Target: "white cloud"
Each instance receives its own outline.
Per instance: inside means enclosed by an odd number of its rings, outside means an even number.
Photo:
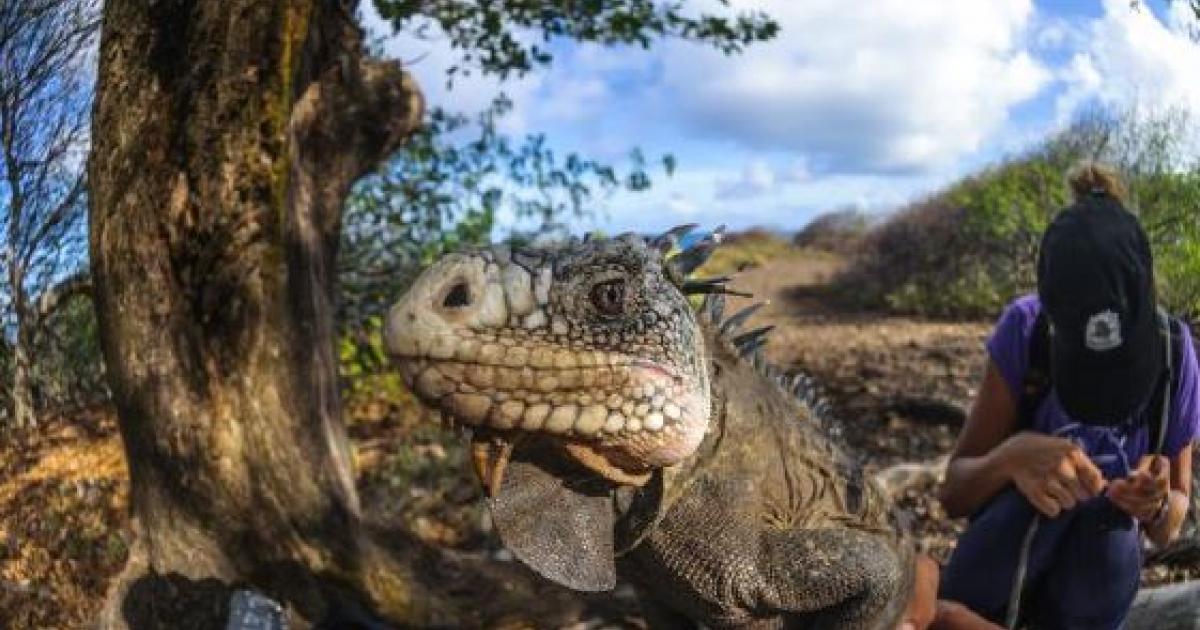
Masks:
[[[1105,0],[1103,16],[1091,22],[1085,38],[1080,39],[1080,49],[1060,73],[1067,88],[1056,103],[1059,123],[1069,119],[1081,104],[1094,101],[1120,109],[1136,106],[1145,111],[1177,107],[1200,113],[1200,45],[1190,38],[1188,29],[1195,25],[1184,2],[1173,2],[1166,24],[1148,9],[1132,10],[1126,0]]]
[[[835,0],[759,0],[733,4],[760,8],[778,20],[783,30],[775,41],[750,47],[743,55],[727,58],[682,42],[664,46],[662,78],[690,130],[713,138],[733,139],[750,149],[791,151],[808,156],[815,168],[836,171],[909,171],[940,167],[976,150],[1007,121],[1010,108],[1036,95],[1049,79],[1049,72],[1023,48],[1032,10],[1030,0],[961,0],[951,3],[879,0],[855,9]]]
[[[802,160],[797,161],[788,168],[778,169],[764,158],[754,158],[747,162],[737,177],[726,177],[718,180],[714,194],[717,199],[748,199],[771,193],[778,192],[787,185],[806,181],[811,177],[806,163]]]
[[[716,198],[721,199],[746,198],[756,197],[773,190],[777,184],[777,177],[771,166],[764,159],[755,159],[747,163],[738,177],[733,179],[726,179],[718,183],[715,193]]]
[[[1031,0],[961,0],[951,3],[878,0],[856,10],[837,0],[733,0],[731,10],[762,9],[783,27],[776,40],[752,45],[741,55],[726,56],[699,43],[664,41],[649,50],[574,44],[557,50],[554,65],[502,86],[517,104],[504,129],[515,132],[567,129],[588,145],[582,148],[609,158],[647,141],[647,136],[712,140],[749,150],[787,152],[804,159],[815,172],[910,171],[942,167],[978,149],[1007,122],[1010,108],[1036,95],[1050,76],[1025,48],[1033,40]],[[387,52],[402,59],[416,60],[411,66],[430,102],[472,112],[485,106],[502,85],[493,78],[477,77],[459,81],[451,92],[444,88],[444,71],[458,59],[443,39],[421,40],[403,34],[388,41]],[[367,24],[379,23],[368,11]]]
[[[459,58],[443,39],[428,41],[402,35],[387,42],[388,53],[410,63],[430,103],[467,111],[481,110],[502,86],[516,104],[503,130],[513,133],[546,131],[556,146],[621,164],[631,147],[641,145],[649,155],[670,151],[679,157],[680,171],[645,194],[618,193],[600,215],[608,227],[666,228],[682,220],[740,225],[766,224],[798,228],[814,213],[852,202],[875,210],[899,203],[946,182],[994,152],[998,142],[1014,135],[1012,108],[1038,96],[1052,77],[1040,57],[1050,48],[1059,54],[1078,48],[1079,23],[1035,13],[1030,0],[963,0],[939,3],[886,0],[850,5],[832,0],[732,0],[733,10],[762,9],[780,22],[783,30],[774,41],[749,46],[743,54],[726,57],[700,44],[675,41],[659,42],[649,50],[570,43],[555,47],[556,63],[514,82],[476,76],[444,89],[444,71]]]
[[[679,192],[672,192],[667,197],[664,203],[665,208],[672,214],[680,216],[691,216],[697,214],[699,209],[696,203],[689,199]]]
[[[682,222],[695,222],[708,229],[724,223],[732,230],[761,226],[789,230],[799,229],[820,212],[851,204],[870,212],[889,210],[948,182],[953,176],[943,174],[899,175],[830,175],[779,185],[752,197],[719,197],[717,191],[725,183],[739,180],[738,171],[709,167],[697,167],[677,173],[673,178],[655,181],[655,186],[645,193],[620,192],[607,202],[605,210],[593,219],[594,226],[614,233],[631,229],[650,233],[664,230]]]

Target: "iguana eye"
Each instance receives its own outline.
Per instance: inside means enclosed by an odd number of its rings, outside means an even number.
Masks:
[[[590,293],[590,299],[594,307],[602,314],[610,316],[618,316],[624,312],[625,284],[624,279],[615,279],[599,283],[593,286]]]

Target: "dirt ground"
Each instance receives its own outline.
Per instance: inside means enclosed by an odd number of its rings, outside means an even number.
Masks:
[[[983,344],[990,322],[933,322],[838,310],[830,305],[827,283],[842,263],[830,255],[793,251],[740,274],[733,286],[770,302],[750,325],[775,324],[767,356],[779,366],[810,372],[827,392],[849,449],[875,469],[899,463],[935,461],[950,450],[980,376],[984,359]],[[95,409],[48,421],[35,435],[26,435],[0,455],[0,628],[84,628],[99,607],[108,582],[123,566],[129,537],[126,512],[127,476],[111,410]],[[428,544],[502,561],[512,561],[491,535],[477,485],[467,471],[459,440],[417,420],[408,405],[353,395],[347,407],[363,499],[371,519],[402,524]],[[963,523],[948,519],[931,496],[936,479],[926,478],[906,490],[899,501],[913,515],[923,548],[944,559]],[[642,627],[628,592],[623,591],[573,628]],[[1179,577],[1160,569],[1147,580],[1157,583]],[[729,314],[749,301],[734,299],[726,310]]]

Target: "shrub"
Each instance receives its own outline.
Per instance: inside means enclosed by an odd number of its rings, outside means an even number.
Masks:
[[[703,277],[727,275],[742,270],[759,266],[776,257],[790,251],[793,247],[786,239],[775,233],[763,228],[752,228],[741,232],[726,235],[722,245],[715,250],[709,260],[697,271],[697,275]]]
[[[34,348],[33,375],[39,408],[66,407],[84,405],[107,399],[108,394],[97,322],[91,298],[86,295],[77,295],[59,309],[48,321]]]
[[[990,317],[1016,295],[1034,290],[1038,242],[1051,217],[1069,202],[1064,173],[1078,159],[1096,157],[1116,164],[1125,175],[1130,195],[1130,209],[1139,214],[1155,253],[1160,300],[1172,311],[1194,319],[1200,312],[1200,162],[1186,163],[1187,118],[1175,113],[1148,119],[1131,114],[1119,117],[1093,113],[1081,117],[1071,127],[1027,153],[959,181],[928,198],[902,208],[867,234],[847,271],[839,281],[838,292],[861,306],[879,308],[899,313],[943,317]]]
[[[795,245],[834,253],[845,254],[857,251],[861,245],[863,239],[871,225],[871,218],[856,207],[847,207],[820,214],[807,224],[792,240]]]

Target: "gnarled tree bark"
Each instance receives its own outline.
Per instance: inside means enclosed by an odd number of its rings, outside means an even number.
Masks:
[[[396,148],[419,122],[423,106],[418,88],[400,66],[364,60],[352,3],[329,0],[106,0],[89,169],[91,186],[90,249],[102,344],[128,461],[136,539],[128,568],[113,593],[101,624],[107,627],[223,627],[230,586],[250,584],[287,603],[299,625],[356,609],[373,611],[393,621],[418,624],[451,617],[447,603],[413,577],[415,561],[399,559],[364,532],[340,410],[334,349],[335,258],[341,205],[353,181]]]

